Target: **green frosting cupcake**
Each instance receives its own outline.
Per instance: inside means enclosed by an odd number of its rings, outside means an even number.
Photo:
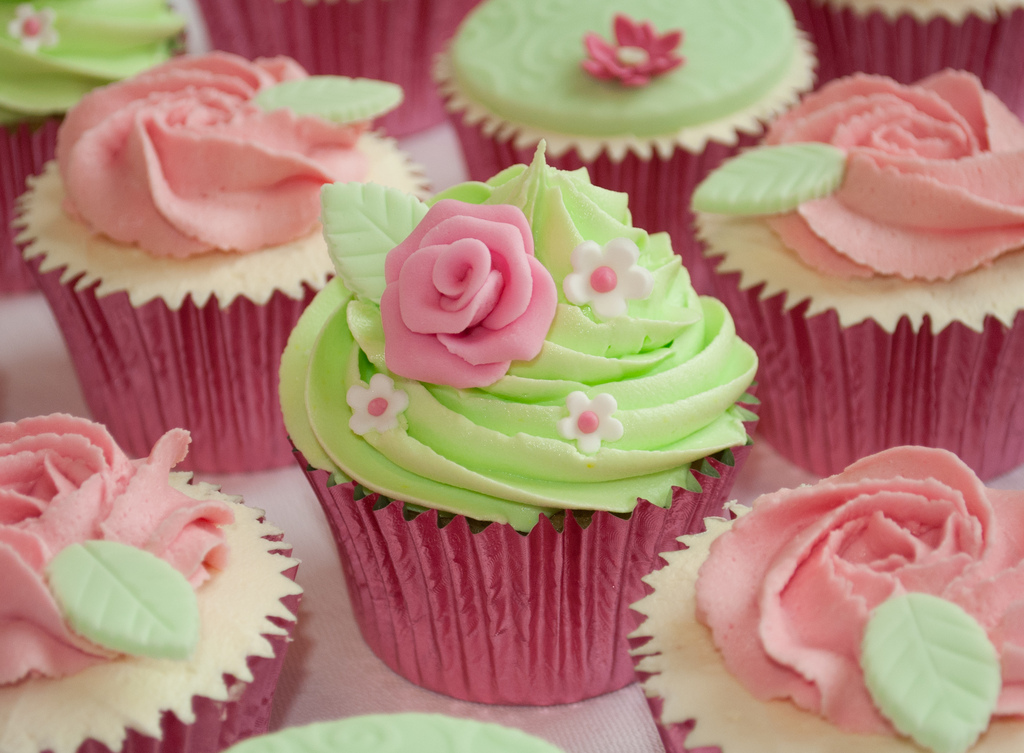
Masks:
[[[168,59],[184,27],[184,18],[168,9],[165,0],[38,0],[31,2],[0,0],[0,124],[10,124],[62,114],[92,89],[136,74]]]
[[[273,734],[251,738],[230,748],[228,753],[404,753],[412,751],[419,753],[456,753],[460,751],[473,751],[477,753],[559,753],[559,749],[540,739],[520,731],[496,724],[425,713],[397,713],[360,716],[286,729]]]
[[[313,466],[351,477],[370,490],[422,506],[530,530],[540,515],[568,509],[630,513],[640,498],[668,507],[674,486],[694,489],[691,465],[714,453],[748,442],[743,422],[752,416],[739,405],[758,365],[753,350],[736,336],[730,315],[719,301],[696,294],[665,233],[651,234],[632,226],[626,196],[591,186],[585,170],[563,172],[545,165],[542,147],[530,166],[515,165],[485,183],[463,183],[433,198],[429,208],[412,198],[372,186],[345,184],[325,188],[323,220],[339,277],[317,296],[293,333],[282,360],[281,400],[290,438]],[[533,283],[526,307],[509,314],[527,278]],[[501,255],[505,243],[523,245],[517,253]]]

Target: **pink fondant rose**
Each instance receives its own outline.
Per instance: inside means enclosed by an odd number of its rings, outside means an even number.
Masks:
[[[196,586],[208,577],[208,568],[222,568],[228,555],[219,526],[234,519],[231,510],[221,501],[198,501],[168,486],[168,471],[187,454],[188,433],[179,429],[167,433],[157,443],[148,460],[130,461],[117,447],[104,427],[80,418],[56,415],[0,424],[0,587],[0,684],[11,683],[29,675],[60,676],[70,674],[108,657],[109,653],[69,631],[42,575],[48,562],[69,544],[98,539],[116,541],[142,548],[166,560]]]
[[[967,466],[949,451],[919,447],[900,447],[863,459],[837,475],[812,485],[765,495],[754,502],[752,511],[712,544],[710,556],[700,569],[697,587],[698,617],[709,627],[729,669],[758,699],[788,698],[850,732],[893,733],[889,725],[876,710],[865,687],[859,663],[861,640],[871,611],[888,598],[908,592],[924,592],[957,603],[983,626],[1000,655],[1003,687],[995,713],[999,715],[1024,715],[1024,516],[1024,492],[987,489]]]
[[[879,274],[926,280],[947,279],[992,262],[998,255],[1024,246],[1024,126],[996,96],[984,90],[974,75],[946,70],[906,87],[884,77],[858,75],[831,82],[773,124],[765,138],[768,144],[816,141],[831,144],[848,152],[847,171],[842,186],[834,195],[802,204],[796,212],[769,220],[777,232],[808,264],[828,274],[844,277],[864,277]]]
[[[365,125],[340,125],[310,116],[297,117],[289,109],[267,112],[250,102],[261,89],[308,75],[297,63],[284,57],[251,61],[224,52],[175,59],[133,78],[94,90],[69,112],[58,135],[57,158],[68,199],[65,208],[95,231],[125,244],[136,244],[155,256],[184,257],[216,249],[246,252],[295,240],[315,231],[320,216],[319,187],[328,182],[363,180],[369,167],[365,156],[353,147]]]
[[[461,388],[489,386],[505,375],[512,360],[529,360],[538,355],[554,317],[557,303],[556,287],[549,271],[534,257],[531,229],[521,209],[510,205],[474,205],[448,199],[437,203],[403,242],[389,252],[385,264],[386,288],[380,300],[387,368],[394,373],[411,379]]]

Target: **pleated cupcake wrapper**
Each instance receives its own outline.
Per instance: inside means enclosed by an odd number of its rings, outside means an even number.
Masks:
[[[546,705],[573,702],[619,689],[635,680],[625,636],[639,625],[640,617],[627,607],[646,593],[641,577],[665,564],[657,554],[680,547],[675,537],[701,529],[705,516],[721,514],[736,473],[750,446],[728,450],[733,466],[710,458],[699,464],[705,473],[693,475],[704,489],[698,492],[675,488],[672,506],[666,510],[642,500],[628,518],[597,511],[583,528],[573,514],[566,514],[560,532],[546,516],[525,536],[503,523],[481,526],[461,515],[440,521],[436,510],[413,514],[402,501],[381,500],[375,493],[357,500],[353,482],[330,486],[330,473],[309,468],[301,453],[295,453],[325,512],[334,535],[357,623],[368,645],[392,670],[419,686],[460,699],[491,704]]]
[[[703,746],[695,748],[686,748],[686,739],[695,726],[696,720],[690,720],[680,723],[662,723],[663,698],[656,696],[644,696],[651,712],[657,731],[665,749],[665,753],[723,753],[718,746]],[[636,677],[642,685],[651,674],[637,670]],[[630,639],[631,648],[641,645],[648,639]],[[633,656],[634,664],[638,664],[643,656]]]
[[[594,160],[586,160],[574,149],[559,155],[545,154],[547,165],[564,170],[586,167],[593,184],[611,190],[627,193],[633,224],[649,232],[666,231],[671,235],[673,248],[689,271],[693,287],[701,294],[711,293],[713,267],[704,256],[693,231],[693,215],[690,206],[693,191],[704,178],[727,158],[756,143],[759,137],[739,133],[736,145],[729,145],[710,140],[701,152],[692,152],[677,146],[667,159],[656,152],[646,159],[630,151],[619,160],[604,151]],[[516,148],[514,138],[495,138],[478,125],[466,123],[460,113],[452,113],[451,118],[463,150],[470,179],[484,181],[511,165],[532,162],[536,145]]]
[[[40,123],[4,127],[0,125],[0,224],[0,294],[34,290],[35,283],[31,272],[23,259],[14,239],[17,233],[13,230],[11,224],[16,214],[16,200],[26,190],[26,178],[42,171],[43,165],[53,157],[56,145],[57,131],[62,119],[54,117],[46,119]]]
[[[198,0],[209,30],[211,46],[251,58],[284,54],[294,58],[312,74],[338,74],[391,81],[402,86],[405,94],[401,107],[377,120],[391,136],[400,137],[443,122],[445,114],[430,74],[431,61],[455,31],[460,20],[479,0],[346,0],[311,2],[300,0]]]
[[[907,85],[946,68],[963,69],[978,76],[985,88],[996,94],[1015,112],[1024,118],[1024,8],[995,15],[991,21],[971,14],[958,23],[942,16],[924,22],[909,14],[891,18],[878,11],[861,15],[849,9],[833,9],[819,0],[789,0],[798,23],[810,33],[819,53],[818,85],[860,71],[889,76]]]
[[[230,700],[220,701],[202,696],[193,697],[192,707],[196,719],[191,723],[184,723],[172,712],[165,712],[161,719],[161,735],[158,739],[128,728],[123,746],[115,751],[93,739],[85,740],[75,753],[217,753],[242,740],[268,731],[273,698],[295,622],[271,617],[274,624],[287,630],[287,635],[265,635],[273,650],[272,657],[250,656],[247,663],[254,678],[248,684],[227,676]],[[300,594],[285,596],[281,601],[293,614],[297,614]],[[297,566],[283,572],[293,581],[296,575]],[[290,550],[282,550],[283,555],[290,556]]]
[[[290,464],[291,452],[278,402],[279,361],[289,334],[314,293],[307,288],[304,300],[294,300],[277,290],[263,306],[241,297],[221,309],[215,297],[199,308],[187,297],[177,311],[158,299],[135,308],[124,291],[96,298],[96,284],[76,291],[74,279],[61,283],[61,269],[35,275],[63,334],[92,418],[106,425],[117,443],[131,457],[147,457],[157,439],[170,429],[181,427],[192,432],[189,453],[178,469],[222,473],[260,470]],[[38,260],[31,261],[38,272]]]
[[[1024,310],[1018,313],[1012,328],[988,316],[980,333],[956,321],[934,334],[927,319],[916,332],[904,316],[891,334],[873,320],[843,328],[834,309],[806,318],[807,300],[786,312],[782,294],[761,300],[762,285],[740,291],[737,273],[719,276],[715,293],[732,312],[739,335],[759,353],[758,396],[762,401],[757,434],[792,462],[824,477],[839,472],[855,460],[893,446],[913,444],[946,448],[961,457],[985,481],[1024,463]]]

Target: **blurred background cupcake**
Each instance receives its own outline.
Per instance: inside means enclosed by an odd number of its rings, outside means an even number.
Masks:
[[[667,753],[712,749],[740,753],[766,753],[971,751],[978,753],[1019,750],[1024,741],[1024,722],[1016,699],[1022,678],[1016,665],[1024,640],[1017,615],[1024,604],[1024,582],[1019,575],[1024,553],[1017,534],[1024,491],[989,489],[953,453],[935,448],[897,447],[860,460],[841,473],[813,484],[762,495],[749,507],[731,506],[732,519],[708,519],[706,533],[683,537],[686,548],[666,554],[668,565],[644,579],[654,591],[633,606],[647,618],[634,635],[638,671]]]
[[[357,622],[368,645],[393,670],[418,685],[465,700],[488,703],[542,705],[571,702],[616,690],[633,681],[625,636],[636,624],[624,605],[642,592],[641,575],[660,565],[656,555],[722,505],[748,449],[746,394],[757,365],[752,349],[736,337],[729,314],[718,301],[695,294],[666,233],[649,234],[631,223],[625,196],[592,186],[584,171],[565,172],[546,166],[541,147],[530,165],[513,166],[486,183],[462,183],[433,198],[429,205],[371,186],[335,185],[324,191],[324,225],[339,274],[304,312],[282,359],[281,396],[287,429],[335,535]]]
[[[946,70],[909,87],[883,77],[858,75],[828,83],[770,126],[763,149],[752,150],[721,167],[694,194],[700,232],[712,257],[723,256],[715,289],[736,317],[737,330],[759,352],[760,435],[791,461],[824,476],[838,471],[859,457],[904,443],[949,448],[986,480],[1024,463],[1024,376],[1018,367],[1024,354],[1024,322],[1019,282],[1024,278],[1024,191],[1024,125],[971,74]]]
[[[699,292],[707,291],[705,263],[693,238],[689,199],[695,184],[719,162],[763,133],[763,122],[793,104],[813,83],[813,56],[784,0],[733,0],[711,3],[701,0],[679,0],[675,2],[606,0],[582,3],[571,0],[486,0],[465,19],[437,68],[436,75],[463,148],[470,177],[481,181],[510,165],[530,160],[539,140],[545,139],[549,163],[565,170],[586,166],[595,185],[627,193],[636,223],[652,231],[668,231]]]
[[[819,61],[818,75],[819,85],[840,77],[859,72],[886,75],[906,85],[948,67],[969,71],[977,76],[985,88],[995,93],[1014,111],[1024,118],[1024,53],[1020,41],[1024,36],[1024,3],[1019,0],[938,0],[931,2],[916,0],[789,0],[798,22],[810,35],[817,49]]]
[[[11,226],[17,197],[25,190],[26,177],[38,173],[53,156],[58,125],[66,111],[91,89],[134,75],[166,60],[179,45],[185,19],[170,11],[163,0],[60,0],[56,2],[0,2],[0,164],[0,293],[32,289],[32,278],[15,247]]]
[[[404,136],[442,122],[445,114],[430,76],[431,61],[454,32],[459,21],[479,0],[198,0],[213,49],[227,50],[250,58],[283,54],[294,58],[312,74],[337,74],[391,81],[400,85],[407,95],[402,105],[380,120],[391,136]]]
[[[224,472],[263,469],[288,464],[292,458],[276,400],[278,359],[300,312],[333,271],[319,225],[320,187],[335,180],[373,181],[414,192],[422,189],[422,178],[391,140],[366,130],[370,118],[401,100],[398,86],[365,80],[308,78],[298,63],[284,57],[251,62],[224,52],[181,58],[137,77],[93,92],[71,111],[60,130],[57,157],[24,197],[20,219],[25,255],[39,270],[38,281],[59,323],[90,410],[128,451],[138,454],[170,427],[188,427],[195,450],[186,468]],[[311,108],[340,122],[306,114]]]
[[[144,459],[130,461],[102,426],[83,419],[58,414],[0,424],[0,555],[4,572],[4,596],[0,627],[0,748],[9,753],[113,753],[211,753],[267,729],[272,699],[295,620],[301,590],[294,582],[297,561],[290,558],[279,530],[263,520],[261,512],[205,483],[190,483],[190,474],[170,471],[188,452],[189,434],[179,428],[162,436]]]
[[[335,749],[346,753],[380,753],[384,751],[428,751],[432,753],[459,753],[463,751],[479,751],[483,753],[559,753],[559,749],[541,739],[518,730],[496,724],[436,714],[414,713],[383,713],[366,715],[290,728],[268,735],[250,739],[231,748],[230,753],[267,753],[284,750],[294,753],[316,753]]]

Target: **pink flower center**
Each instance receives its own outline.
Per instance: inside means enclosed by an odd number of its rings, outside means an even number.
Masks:
[[[648,51],[642,47],[632,46],[622,46],[617,49],[616,54],[616,58],[618,62],[625,66],[637,66],[642,65],[648,62],[650,58]]]
[[[579,431],[585,434],[591,434],[599,428],[600,423],[600,419],[594,411],[585,411],[578,416],[577,424]]]
[[[599,293],[606,293],[615,289],[617,285],[617,276],[614,270],[607,266],[600,266],[593,271],[590,277],[590,284],[593,290]]]
[[[367,407],[367,411],[371,416],[378,417],[385,413],[388,407],[388,400],[382,397],[376,397],[370,401]]]
[[[29,37],[34,37],[40,34],[42,30],[42,23],[38,16],[29,16],[23,21],[22,30],[25,35]]]

